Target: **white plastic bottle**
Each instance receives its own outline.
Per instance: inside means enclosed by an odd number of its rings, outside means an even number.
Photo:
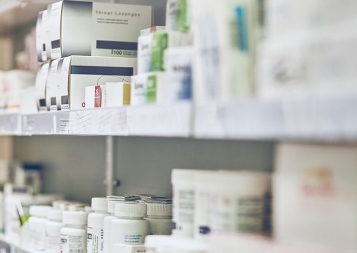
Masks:
[[[149,220],[150,224],[150,234],[153,235],[171,235],[172,229],[172,204],[156,203],[147,203],[147,220]]]
[[[64,211],[62,216],[63,222],[65,226],[60,230],[61,236],[61,253],[86,253],[87,247],[86,248],[87,236],[86,227],[88,214],[84,212],[80,211]]]
[[[47,221],[47,214],[50,209],[52,209],[53,208],[49,206],[33,205],[34,206],[30,206],[30,208],[29,212],[31,216],[28,222],[29,222],[28,226],[29,230],[29,250],[32,251],[43,251],[45,246],[45,225]]]
[[[107,198],[92,198],[91,207],[94,212],[88,215],[87,234],[88,235],[87,240],[87,253],[103,253],[104,243],[104,219],[108,214],[107,210],[108,210]]]
[[[62,222],[62,213],[64,213],[60,210],[50,210],[47,216],[48,220],[45,226],[45,232],[46,236],[45,241],[45,249],[46,253],[58,253],[60,252],[60,248],[61,240],[60,231],[64,225]]]
[[[181,169],[172,169],[171,180],[173,187],[173,218],[172,231],[173,235],[177,235],[187,237],[193,237],[194,225],[194,176],[195,170]]]
[[[126,244],[143,244],[146,236],[150,234],[150,228],[149,221],[144,219],[145,215],[146,217],[147,208],[146,204],[140,204],[136,201],[132,201],[128,202],[117,203],[115,206],[115,214],[118,218],[111,221],[111,244],[123,243]]]
[[[108,199],[108,212],[111,214],[104,218],[104,253],[110,253],[112,248],[111,245],[111,222],[113,219],[117,219],[117,217],[115,215],[115,204],[123,201],[119,200],[112,200]]]

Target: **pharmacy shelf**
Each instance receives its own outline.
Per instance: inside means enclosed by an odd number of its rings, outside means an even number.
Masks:
[[[197,138],[220,139],[242,139],[267,140],[331,141],[357,142],[357,113],[354,108],[357,108],[357,97],[344,97],[342,98],[310,98],[279,100],[251,100],[228,103],[215,103],[195,105],[193,135]]]
[[[0,116],[0,134],[5,135],[47,135],[56,134],[79,135],[102,135],[125,136],[151,136],[174,137],[187,137],[191,136],[191,117],[192,107],[190,102],[184,102],[173,105],[165,106],[152,105],[142,106],[133,106],[114,108],[100,108],[79,110],[56,112],[47,112],[25,115],[6,115]]]
[[[36,20],[38,12],[47,9],[47,6],[49,3],[56,2],[55,0],[5,0],[0,2],[0,32],[4,32],[9,31],[17,27]]]

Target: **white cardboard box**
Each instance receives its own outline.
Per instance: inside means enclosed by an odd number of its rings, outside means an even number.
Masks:
[[[130,97],[131,95],[130,101],[131,105],[142,105],[146,104],[146,91],[148,78],[148,74],[142,74],[138,75],[132,76],[131,81],[131,88]]]
[[[153,10],[151,6],[134,5],[114,4],[94,2],[62,1],[49,5],[47,10],[49,19],[47,28],[48,30],[46,47],[49,47],[50,59],[54,59],[73,55],[100,56],[110,56],[130,58],[136,58],[137,54],[137,40],[141,30],[152,26],[153,18]]]
[[[60,80],[58,72],[58,66],[59,60],[57,59],[52,61],[51,62],[49,68],[49,72],[46,84],[46,102],[47,110],[50,111],[56,111],[59,109],[57,103],[57,95],[59,91]]]
[[[356,252],[357,248],[357,188],[356,184],[357,172],[357,148],[352,146],[295,144],[283,143],[277,147],[275,166],[276,173],[274,177],[273,192],[274,237],[279,241],[310,244],[328,247],[343,252]]]
[[[85,87],[85,108],[97,108],[101,107],[101,86],[97,85],[99,86],[89,86]]]
[[[46,47],[46,28],[47,14],[47,10],[45,10],[38,13],[38,14],[36,26],[36,45],[38,60],[39,62],[43,62],[47,60]]]
[[[104,85],[108,82],[130,82],[130,77],[136,73],[136,64],[137,62],[135,58],[129,58],[82,56],[72,56],[61,59],[63,63],[60,70],[61,80],[60,92],[57,95],[57,100],[60,106],[61,110],[85,108],[85,87],[89,86]]]
[[[49,73],[49,71],[50,63],[46,63],[41,66],[37,73],[35,86],[36,88],[36,100],[37,106],[39,111],[47,111],[46,100],[46,84]]]
[[[106,107],[118,107],[128,105],[130,105],[130,88],[131,84],[126,82],[107,82],[105,86],[106,86]]]

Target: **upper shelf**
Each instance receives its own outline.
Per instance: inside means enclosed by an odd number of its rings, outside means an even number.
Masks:
[[[35,21],[38,13],[40,11],[47,9],[47,5],[52,2],[55,2],[55,0],[25,0],[21,1],[15,0],[6,0],[1,2],[0,7],[0,32],[5,32],[22,25],[32,21]]]
[[[250,100],[231,103],[212,103],[193,106],[189,101],[167,106],[152,105],[140,106],[132,106],[117,108],[99,108],[95,109],[55,112],[47,112],[28,115],[0,115],[0,135],[36,135],[55,134],[90,135],[103,135],[188,137],[216,139],[283,140],[328,141],[357,142],[357,97],[340,99],[311,99],[276,101]]]

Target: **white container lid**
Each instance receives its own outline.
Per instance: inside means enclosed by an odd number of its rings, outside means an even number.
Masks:
[[[62,219],[62,223],[66,224],[75,225],[85,225],[87,224],[87,220],[88,214],[84,212],[80,211],[64,211],[63,214]]]
[[[37,205],[32,205],[31,207],[30,205],[29,212],[31,216],[33,216],[43,218],[47,218],[48,211],[52,209],[52,207],[51,206]]]
[[[165,204],[151,203],[147,203],[147,215],[154,216],[172,216],[172,204]]]
[[[111,213],[115,213],[115,204],[122,202],[124,201],[120,200],[108,200],[108,212]]]
[[[62,222],[60,221],[62,221],[62,217],[63,211],[54,209],[48,211],[47,218],[52,221]]]
[[[147,208],[146,204],[140,204],[136,201],[129,201],[131,202],[126,202],[116,203],[115,206],[115,216],[122,217],[136,217],[138,218],[145,217],[147,212]]]
[[[190,169],[173,169],[171,175],[171,183],[173,184],[177,182],[192,183],[194,180],[194,175],[196,170]]]
[[[91,206],[94,211],[107,211],[108,209],[108,207],[107,198],[103,197],[104,198],[94,197],[96,198],[92,198],[91,202]]]

